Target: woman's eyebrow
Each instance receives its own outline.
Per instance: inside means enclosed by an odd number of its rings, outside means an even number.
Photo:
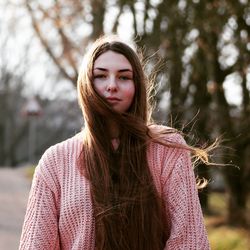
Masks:
[[[99,67],[95,68],[93,69],[95,70],[108,71],[107,69]]]
[[[132,73],[133,71],[130,69],[121,69],[117,71],[120,72],[127,72],[127,71]]]
[[[119,70],[117,71],[119,72],[134,72],[130,69],[121,69]],[[98,67],[96,68],[94,68],[94,70],[107,71],[109,70],[104,68]]]

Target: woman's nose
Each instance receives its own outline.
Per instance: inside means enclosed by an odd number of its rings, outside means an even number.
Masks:
[[[115,77],[110,77],[107,85],[107,89],[110,93],[110,90],[112,92],[117,91],[117,85]]]

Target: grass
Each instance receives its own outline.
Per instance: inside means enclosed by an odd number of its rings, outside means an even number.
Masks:
[[[211,245],[211,249],[214,250],[249,250],[250,248],[249,234],[246,230],[240,229],[231,228],[227,226],[222,226],[218,228],[212,228],[208,229],[209,239]]]
[[[226,224],[226,202],[227,196],[224,194],[212,193],[209,198],[209,203],[213,212],[212,215],[205,216],[205,223],[208,231],[208,235],[211,247],[212,250],[250,250],[250,230],[242,228],[231,227]]]
[[[29,180],[32,180],[33,176],[36,166],[34,165],[30,166],[28,166],[25,170],[25,174]]]

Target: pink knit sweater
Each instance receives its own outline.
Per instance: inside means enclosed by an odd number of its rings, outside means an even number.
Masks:
[[[23,227],[19,249],[22,250],[46,250],[63,249],[68,250],[73,249],[90,250],[94,249],[95,236],[94,227],[93,211],[90,193],[90,186],[88,181],[79,172],[76,165],[76,160],[82,148],[82,134],[80,133],[75,136],[65,141],[55,145],[49,148],[42,157],[36,169],[33,180]],[[205,250],[210,249],[205,228],[201,209],[198,198],[194,175],[189,154],[186,150],[175,148],[171,148],[152,142],[148,148],[148,161],[157,190],[162,196],[165,202],[166,211],[167,217],[170,222],[170,237],[166,243],[164,250]],[[169,140],[179,143],[185,143],[182,137],[176,134],[166,135]]]

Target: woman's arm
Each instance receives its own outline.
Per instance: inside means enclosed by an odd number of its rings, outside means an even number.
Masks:
[[[19,248],[19,250],[38,250],[60,249],[59,245],[58,224],[58,215],[56,202],[55,195],[44,179],[44,176],[41,175],[41,170],[40,166],[38,166],[33,177],[32,186],[30,191],[26,214],[25,217],[22,232]]]
[[[191,162],[190,153],[186,150],[177,150],[181,151],[175,164],[163,187],[163,195],[165,203],[167,218],[170,229],[170,237],[166,243],[165,250],[206,250],[210,249],[206,231],[205,229],[201,207],[199,201],[195,178]]]

